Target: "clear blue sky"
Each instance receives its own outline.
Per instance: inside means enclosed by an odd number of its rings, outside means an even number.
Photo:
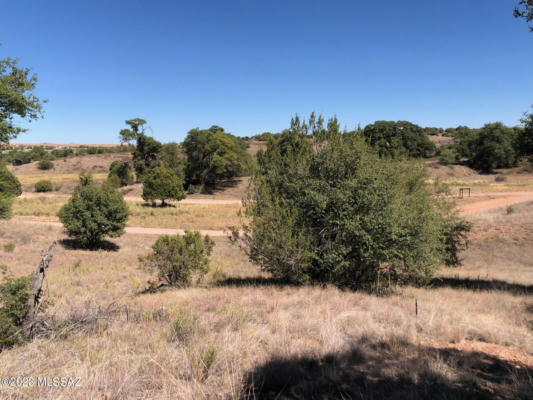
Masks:
[[[512,11],[518,0],[475,0],[297,1],[293,0],[147,1],[55,1],[3,1],[0,29],[0,57],[19,56],[22,65],[32,67],[39,76],[38,95],[49,100],[45,108],[45,119],[27,125],[31,131],[18,137],[21,142],[114,143],[125,119],[139,117],[146,119],[155,137],[161,141],[182,140],[189,129],[216,124],[239,136],[286,129],[293,114],[307,115],[313,110],[327,117],[336,113],[343,127],[351,128],[378,120],[408,120],[424,126],[456,126],[461,124],[477,127],[493,120],[514,126],[533,102],[533,37],[524,21],[513,18]]]

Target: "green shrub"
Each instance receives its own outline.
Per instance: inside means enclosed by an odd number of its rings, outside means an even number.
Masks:
[[[22,187],[19,181],[4,165],[0,165],[0,219],[5,219],[10,218],[11,214],[11,209],[14,197],[20,196],[22,193]]]
[[[11,217],[11,210],[14,198],[11,196],[0,193],[0,219],[7,219]]]
[[[189,312],[181,310],[176,311],[176,316],[170,327],[169,338],[170,341],[177,341],[184,342],[188,340],[193,334],[196,331],[198,323],[198,318],[193,314]]]
[[[516,211],[514,207],[510,206],[508,206],[506,210],[506,212],[508,215],[511,214],[515,213]]]
[[[104,184],[99,186],[93,183],[90,176],[80,175],[80,184],[76,187],[72,196],[66,204],[60,209],[58,216],[65,228],[69,236],[77,238],[83,246],[91,248],[97,246],[104,237],[117,237],[123,234],[126,220],[128,216],[128,208],[122,194],[109,185]]]
[[[156,167],[143,177],[143,185],[142,198],[146,201],[154,201],[159,198],[164,206],[166,199],[182,200],[185,196],[183,189],[183,183],[176,175],[172,169],[165,167]]]
[[[425,169],[422,163],[399,161],[380,156],[368,146],[357,132],[341,133],[337,121],[332,119],[326,128],[316,123],[311,136],[299,120],[292,120],[291,129],[285,131],[277,141],[270,142],[266,151],[258,153],[258,168],[252,177],[248,197],[244,202],[245,216],[252,220],[243,224],[241,236],[234,230],[234,240],[242,245],[251,260],[276,278],[295,283],[330,283],[342,288],[376,290],[394,283],[425,283],[433,275],[438,265],[450,258],[459,245],[455,240],[459,234],[448,232],[453,226],[462,233],[460,225],[445,214],[450,211],[445,197],[437,202],[432,196],[425,182]]]
[[[49,192],[53,190],[53,185],[51,181],[49,180],[41,180],[35,183],[35,192]]]
[[[517,154],[515,150],[516,132],[511,128],[505,126],[501,123],[491,123],[486,125],[474,134],[465,138],[466,143],[464,146],[468,147],[470,156],[470,165],[474,168],[483,172],[490,172],[495,169],[500,168],[507,168],[515,166],[517,161]]]
[[[439,163],[442,165],[449,165],[454,164],[458,161],[458,156],[455,150],[451,149],[443,149],[440,154],[439,159]]]
[[[108,175],[108,179],[112,178],[113,176],[117,177],[120,187],[129,185],[133,183],[133,179],[132,168],[128,162],[123,162],[116,159],[110,166]]]
[[[22,187],[19,180],[17,179],[15,175],[10,172],[5,166],[0,166],[0,195],[7,195],[15,197],[21,196],[22,192]]]
[[[4,252],[10,253],[13,252],[15,248],[15,244],[10,242],[11,243],[6,243],[3,248],[4,248]]]
[[[208,378],[210,369],[211,369],[215,362],[217,353],[217,347],[211,344],[202,350],[200,354],[200,367],[202,374],[202,379],[204,380]]]
[[[0,284],[0,351],[17,343],[22,340],[22,335],[20,332],[24,318],[28,311],[27,302],[30,294],[29,292],[30,276],[17,277],[19,278],[7,277]]]
[[[38,169],[43,170],[49,170],[53,168],[54,167],[54,163],[49,159],[43,159],[38,162]]]
[[[163,235],[158,238],[152,247],[153,252],[145,256],[140,256],[139,260],[145,269],[156,273],[159,281],[171,286],[182,287],[186,287],[190,285],[194,273],[201,277],[207,273],[209,268],[209,258],[215,242],[207,235],[202,238],[201,234],[197,231],[185,231],[185,235]]]

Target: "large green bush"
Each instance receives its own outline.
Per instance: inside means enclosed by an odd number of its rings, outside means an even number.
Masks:
[[[53,185],[51,181],[49,180],[41,180],[35,183],[35,192],[49,192],[53,190]]]
[[[128,162],[123,162],[118,160],[114,160],[110,166],[108,175],[108,179],[115,175],[118,179],[118,182],[120,187],[129,185],[133,183],[133,179],[132,168]]]
[[[491,172],[495,169],[500,168],[507,168],[515,166],[517,161],[516,143],[517,139],[515,130],[498,122],[487,124],[479,130],[465,137],[461,146],[467,149],[470,165],[474,168],[483,172]]]
[[[393,283],[424,282],[431,277],[439,264],[448,261],[457,247],[449,246],[449,227],[458,225],[446,215],[451,208],[442,200],[435,202],[425,182],[425,171],[423,165],[412,162],[403,162],[381,157],[367,145],[357,132],[340,133],[336,120],[331,120],[326,129],[320,125],[313,127],[311,135],[307,134],[308,128],[294,119],[291,128],[283,133],[278,141],[270,141],[266,151],[258,153],[258,169],[251,179],[252,183],[245,204],[245,215],[251,218],[251,222],[245,223],[241,235],[234,231],[234,240],[239,241],[253,261],[277,278],[294,283],[331,283],[341,287],[352,288],[377,289]]]
[[[163,235],[159,237],[152,247],[153,253],[138,258],[146,270],[156,273],[159,281],[170,286],[185,287],[190,285],[194,274],[196,274],[200,277],[204,275],[208,272],[209,262],[209,258],[215,242],[207,235],[202,238],[201,234],[197,231],[185,231],[185,235]]]
[[[83,246],[91,248],[96,247],[104,237],[117,237],[123,234],[125,225],[128,215],[128,208],[122,194],[110,185],[106,184],[100,185],[96,185],[89,176],[80,175],[80,184],[76,187],[72,196],[66,204],[60,209],[58,216],[63,224],[68,235],[77,238]]]
[[[194,129],[189,132],[183,144],[184,150],[187,156],[186,168],[185,172],[187,185],[215,186],[218,181],[244,175],[250,171],[252,163],[251,156],[245,151],[249,143],[224,131],[224,129],[218,126],[213,126],[207,130]]]
[[[182,181],[178,178],[172,169],[165,167],[156,167],[143,177],[143,185],[142,198],[146,201],[154,201],[159,198],[164,206],[165,200],[169,199],[178,200],[185,198]]]
[[[367,125],[363,130],[363,134],[367,142],[372,146],[376,148],[379,155],[384,156],[398,157],[405,156],[418,158],[431,156],[435,151],[435,146],[429,139],[423,128],[419,126],[406,121],[377,121],[372,124]]]

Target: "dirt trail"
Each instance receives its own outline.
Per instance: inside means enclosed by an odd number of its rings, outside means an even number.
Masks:
[[[135,227],[127,226],[124,233],[131,234],[161,235],[164,234],[184,234],[184,229],[157,228]],[[43,225],[59,227],[63,227],[62,223],[55,221],[29,220],[20,220],[21,223],[25,223]],[[220,230],[198,230],[202,235],[206,234],[215,237],[220,237],[227,236],[227,232]]]
[[[467,215],[496,208],[500,208],[514,204],[529,201],[533,201],[533,191],[525,191],[523,192],[488,193],[480,193],[476,196],[488,195],[492,196],[496,195],[498,198],[471,203],[457,206],[459,213],[463,215]]]
[[[187,199],[179,201],[179,204],[208,204],[217,205],[238,204],[242,204],[241,200],[237,199],[215,199],[197,198],[193,198]],[[68,198],[72,196],[70,194],[56,193],[44,193],[24,192],[19,198],[38,198],[42,197],[49,198]],[[127,196],[127,195],[123,197],[127,201],[138,202],[144,202],[143,197],[135,196]]]

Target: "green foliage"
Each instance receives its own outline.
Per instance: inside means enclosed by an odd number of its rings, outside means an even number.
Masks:
[[[526,113],[521,121],[523,124],[523,129],[518,133],[517,146],[517,151],[519,156],[523,156],[528,157],[531,162],[533,162],[533,113],[529,114]]]
[[[49,170],[53,168],[54,166],[54,164],[50,159],[46,158],[41,160],[38,163],[38,169],[43,170]]]
[[[198,318],[193,314],[184,310],[178,309],[176,313],[176,316],[170,327],[169,338],[170,341],[174,341],[185,342],[191,338],[191,337],[197,329],[198,323]]]
[[[119,139],[122,144],[131,142],[137,140],[139,135],[144,133],[145,130],[143,125],[147,124],[145,120],[140,118],[133,118],[135,119],[126,120],[125,123],[130,126],[130,129],[122,129],[119,134]]]
[[[51,181],[49,180],[41,180],[35,183],[35,192],[49,192],[53,190],[53,185]]]
[[[159,198],[164,206],[165,200],[168,199],[181,200],[185,198],[182,181],[175,174],[172,169],[165,167],[155,167],[147,174],[145,176],[143,180],[143,187],[142,198],[146,201],[154,201]]]
[[[516,165],[517,159],[515,148],[517,140],[515,131],[505,126],[501,123],[500,122],[487,124],[477,132],[468,136],[464,145],[468,148],[470,166],[483,172],[491,172],[497,168],[508,168]]]
[[[169,168],[173,170],[176,175],[183,182],[185,178],[185,164],[186,160],[182,152],[180,145],[173,142],[162,144],[160,156],[161,165]]]
[[[159,281],[171,286],[182,287],[186,287],[190,285],[194,273],[201,277],[207,273],[209,268],[209,258],[215,242],[207,235],[202,238],[201,234],[197,231],[185,231],[185,235],[161,235],[152,246],[153,253],[138,258],[145,269],[156,273]]]
[[[27,302],[30,294],[29,292],[30,276],[17,277],[19,278],[7,277],[0,283],[0,351],[17,343],[22,340],[22,335],[20,332],[25,317],[28,311]]]
[[[376,148],[379,156],[389,156],[395,158],[405,156],[418,158],[421,157],[430,157],[435,151],[435,147],[421,127],[406,121],[377,121],[373,124],[367,125],[362,132],[368,144]]]
[[[13,201],[14,197],[19,197],[22,193],[22,187],[19,181],[4,165],[0,165],[0,219],[5,219],[10,218],[11,214],[11,208]]]
[[[200,366],[202,373],[202,379],[204,380],[208,378],[210,370],[214,364],[216,360],[217,350],[216,345],[211,344],[203,349],[200,354]]]
[[[128,208],[122,194],[110,185],[104,184],[100,186],[93,183],[90,176],[80,175],[80,184],[76,187],[72,196],[66,204],[60,209],[58,216],[65,228],[69,236],[78,238],[83,246],[91,248],[96,247],[104,237],[117,237],[123,234],[126,220],[128,216]]]
[[[523,18],[528,23],[533,21],[533,0],[520,0],[519,3],[518,7],[515,8],[514,12],[514,16],[517,18]],[[533,25],[530,26],[530,31],[533,32]]]
[[[65,148],[53,149],[51,152],[52,155],[56,158],[65,158],[70,157],[74,155],[74,151],[72,148],[66,147]]]
[[[18,59],[7,58],[0,60],[0,143],[9,143],[10,140],[17,137],[19,133],[27,131],[14,123],[18,119],[24,119],[30,121],[38,119],[42,116],[42,101],[35,96],[34,92],[37,82],[37,75],[31,74],[31,70],[27,68],[18,68]]]
[[[448,165],[455,164],[458,160],[458,155],[457,153],[454,149],[450,148],[446,148],[448,149],[444,149],[440,152],[439,159],[439,163],[442,165]]]
[[[151,137],[141,134],[137,135],[137,145],[133,154],[133,162],[138,182],[142,181],[145,174],[155,167],[159,165],[158,156],[162,147],[161,143]]]
[[[188,134],[183,144],[187,159],[185,175],[187,184],[200,185],[215,186],[217,181],[243,175],[251,169],[251,156],[245,151],[249,143],[228,133],[218,126],[213,126],[206,130],[192,129]]]
[[[444,199],[437,205],[425,183],[424,165],[381,157],[364,143],[364,139],[356,132],[341,133],[336,119],[329,121],[326,130],[320,121],[302,125],[297,117],[277,141],[270,141],[267,150],[258,152],[259,168],[252,177],[252,184],[245,202],[245,214],[252,221],[243,225],[244,234],[238,235],[235,230],[233,239],[242,245],[250,259],[277,278],[294,283],[331,283],[340,287],[355,289],[378,289],[391,283],[423,282],[431,277],[439,263],[444,262],[452,249],[445,243],[445,233],[451,221],[444,213]]]
[[[11,243],[6,243],[3,248],[4,248],[4,252],[10,253],[13,252],[15,248],[15,244],[10,242]]]
[[[1,193],[0,194],[0,219],[7,219],[11,217],[11,210],[14,198],[12,196]]]
[[[516,212],[515,208],[511,206],[508,206],[506,209],[506,214],[512,214]]]
[[[22,193],[22,187],[20,182],[13,173],[12,173],[4,166],[0,166],[0,194],[16,197],[20,196]]]
[[[121,187],[129,185],[133,183],[133,179],[132,168],[128,162],[123,162],[116,159],[110,166],[108,176],[108,180],[113,176],[117,177],[118,181],[118,187]]]

